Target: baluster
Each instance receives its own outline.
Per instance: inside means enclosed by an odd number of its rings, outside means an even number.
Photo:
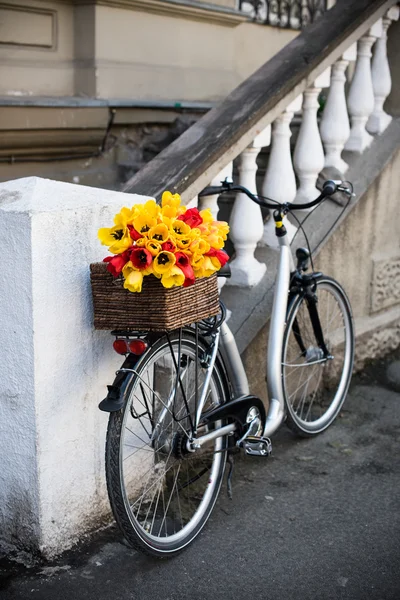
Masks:
[[[219,209],[218,205],[218,201],[219,195],[215,194],[216,195],[205,196],[200,199],[200,210],[204,209],[209,208],[215,220],[217,219]],[[231,162],[218,173],[211,181],[210,186],[219,186],[227,177],[232,178],[233,163]]]
[[[232,277],[227,281],[226,285],[235,285],[243,287],[256,285],[262,278],[266,270],[266,265],[256,260],[254,253],[258,242],[263,236],[263,224],[260,206],[252,202],[244,193],[237,193],[230,220],[230,237],[234,244],[236,255],[231,264]],[[270,141],[270,125],[240,154],[239,183],[254,193],[257,194],[256,179],[257,168],[256,159],[262,147],[269,145]]]
[[[187,203],[186,208],[187,206],[187,209],[193,208],[197,208],[198,204],[198,196],[196,195],[191,201]]]
[[[200,210],[208,208],[210,209],[214,219],[217,220],[219,208],[218,203],[219,194],[205,196],[200,199]],[[231,162],[218,173],[211,181],[210,186],[216,186],[220,185],[223,180],[227,177],[232,179],[233,163]],[[226,277],[218,277],[218,285],[220,291],[226,283]]]
[[[346,79],[345,72],[349,62],[356,59],[356,51],[357,47],[355,43],[344,53],[343,57],[336,62],[332,67],[330,87],[327,100],[323,112],[320,125],[320,131],[322,140],[326,151],[325,162],[325,167],[334,167],[342,173],[346,172],[348,168],[347,164],[341,157],[344,146],[350,135],[350,126],[345,95],[345,85]]]
[[[316,187],[316,183],[319,172],[324,168],[324,152],[318,127],[317,116],[317,112],[319,107],[318,100],[318,96],[322,87],[328,87],[330,78],[330,68],[317,78],[313,85],[306,90],[303,95],[303,111],[302,120],[293,158],[294,167],[298,177],[300,185],[295,198],[295,203],[301,203],[310,201],[317,197],[320,193]]]
[[[399,19],[399,6],[394,6],[387,11],[385,16],[382,20],[382,34],[377,40],[374,48],[374,52],[371,69],[373,89],[375,100],[373,112],[369,117],[367,124],[367,130],[373,134],[380,134],[384,131],[393,118],[383,110],[384,103],[391,90],[391,76],[387,56],[387,31],[392,21]]]
[[[290,142],[291,133],[290,126],[294,113],[301,110],[302,95],[299,95],[274,122],[272,128],[272,135],[271,150],[262,189],[263,195],[279,202],[292,202],[296,195],[296,180],[291,157]],[[264,224],[264,232],[260,245],[267,245],[271,247],[279,247],[275,232],[275,223],[272,217]],[[285,217],[284,221],[290,241],[296,232],[296,227]]]
[[[366,124],[370,115],[374,108],[374,96],[371,72],[371,49],[376,39],[381,33],[381,19],[369,30],[368,35],[363,36],[358,42],[357,49],[357,59],[354,74],[352,79],[348,96],[348,108],[351,118],[351,127],[350,136],[345,145],[345,150],[361,153],[365,149],[371,144],[373,138],[366,130]]]

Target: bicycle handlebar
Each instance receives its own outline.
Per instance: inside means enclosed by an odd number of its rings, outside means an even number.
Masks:
[[[287,212],[291,210],[298,210],[311,208],[315,206],[325,198],[332,195],[338,191],[340,191],[352,196],[353,192],[351,184],[345,185],[347,182],[328,180],[324,182],[322,192],[317,198],[310,202],[301,204],[288,202],[284,203],[274,202],[274,204],[259,198],[246,188],[240,185],[234,185],[232,181],[227,178],[223,181],[221,186],[210,186],[205,188],[198,196],[201,197],[220,194],[230,191],[241,192],[247,195],[254,202],[263,207],[271,209],[283,208]]]

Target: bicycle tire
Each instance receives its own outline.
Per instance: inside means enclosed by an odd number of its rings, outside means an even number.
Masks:
[[[303,437],[309,437],[325,431],[335,420],[345,400],[350,384],[354,360],[354,330],[352,313],[350,303],[341,285],[331,277],[323,276],[317,280],[316,291],[318,300],[317,308],[326,345],[332,357],[326,360],[316,341],[305,299],[302,295],[295,295],[289,305],[283,343],[281,372],[286,413],[286,423],[291,430]]]
[[[126,392],[122,410],[110,414],[106,443],[106,475],[109,498],[114,516],[128,543],[134,548],[159,558],[166,558],[177,554],[196,538],[206,523],[217,499],[223,478],[226,460],[227,437],[217,438],[213,444],[202,451],[180,455],[179,448],[184,446],[182,428],[186,430],[189,426],[189,418],[182,393],[178,393],[167,411],[168,402],[161,403],[161,393],[170,399],[172,389],[168,376],[168,369],[173,362],[171,348],[176,355],[179,348],[179,334],[169,335],[171,346],[166,337],[161,338],[146,354],[136,368]],[[226,402],[228,398],[228,388],[224,369],[217,358],[212,374],[204,410]],[[183,330],[181,341],[181,364],[186,363],[185,372],[181,371],[182,382],[187,386],[193,384],[193,359],[196,354],[196,340],[188,331]],[[143,441],[142,451],[135,449],[131,457],[123,455],[128,439],[136,441],[131,446],[139,446]],[[147,416],[139,418],[133,416],[141,403],[147,406],[151,403],[152,407]],[[146,380],[152,391],[144,402],[143,389]],[[136,454],[134,471],[125,461]],[[135,427],[142,426],[132,437],[133,427],[128,426],[136,418]],[[198,357],[207,349],[200,340]],[[192,396],[188,397],[188,405],[192,411]],[[166,502],[167,490],[171,492]]]

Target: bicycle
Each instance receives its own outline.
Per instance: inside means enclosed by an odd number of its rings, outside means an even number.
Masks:
[[[314,436],[326,430],[335,420],[345,400],[351,379],[354,357],[354,331],[350,303],[341,285],[333,279],[313,270],[306,274],[312,260],[310,249],[298,248],[295,266],[282,218],[290,211],[312,208],[337,191],[352,196],[352,189],[347,183],[326,181],[320,197],[306,204],[274,203],[256,196],[245,188],[225,179],[221,186],[206,188],[200,195],[218,194],[230,191],[244,192],[252,201],[272,210],[280,250],[270,328],[267,358],[268,412],[262,400],[250,394],[247,378],[234,338],[225,321],[225,309],[217,316],[170,333],[127,332],[115,331],[114,349],[127,357],[99,408],[110,413],[106,443],[106,473],[109,498],[116,521],[130,545],[155,557],[170,557],[184,549],[199,534],[209,517],[219,494],[227,461],[232,462],[231,455],[241,447],[248,455],[269,457],[271,450],[270,437],[284,422],[300,436]],[[229,492],[232,467],[227,480]],[[229,275],[225,267],[219,274]]]

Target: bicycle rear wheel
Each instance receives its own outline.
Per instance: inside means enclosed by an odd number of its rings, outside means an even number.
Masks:
[[[306,300],[301,296],[295,296],[289,307],[286,327],[284,335],[282,359],[282,377],[284,397],[287,410],[287,425],[297,434],[306,437],[320,433],[329,427],[337,416],[345,400],[351,379],[354,357],[354,334],[351,307],[343,288],[334,280],[325,276],[317,281],[316,293],[318,301],[317,308],[326,346],[331,356],[327,360],[316,340]]]
[[[220,490],[226,461],[227,437],[217,438],[214,442],[193,453],[186,451],[186,441],[190,432],[195,413],[196,387],[200,396],[207,370],[199,364],[206,352],[206,346],[201,343],[196,347],[195,337],[183,330],[181,339],[177,333],[160,339],[149,351],[138,365],[127,389],[124,408],[110,415],[106,446],[106,474],[110,501],[115,518],[128,542],[134,547],[156,557],[167,557],[177,553],[190,543],[199,533],[209,517]],[[203,411],[216,407],[227,400],[227,386],[223,369],[217,359],[211,378]],[[204,426],[197,434],[202,435],[208,430]]]

